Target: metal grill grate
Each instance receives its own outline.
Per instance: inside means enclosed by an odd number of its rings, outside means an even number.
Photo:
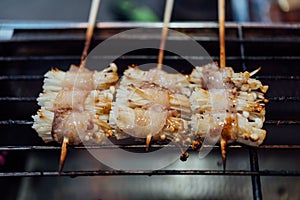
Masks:
[[[248,176],[252,179],[253,199],[262,199],[261,176],[285,176],[289,177],[300,176],[300,169],[293,170],[287,169],[274,170],[270,169],[260,170],[260,150],[300,150],[300,136],[296,134],[300,127],[300,118],[298,114],[300,110],[300,69],[298,65],[300,61],[300,25],[270,25],[248,24],[228,24],[226,26],[227,37],[226,42],[228,55],[227,60],[228,65],[233,67],[236,71],[251,70],[259,66],[263,66],[262,70],[256,78],[261,80],[270,86],[270,91],[266,94],[270,102],[267,106],[267,118],[265,124],[268,134],[265,144],[257,148],[246,147],[235,144],[228,149],[246,149],[249,154],[250,170],[167,170],[145,171],[99,170],[89,171],[64,171],[61,176],[97,176],[144,175],[205,175]],[[0,82],[4,88],[0,93],[0,106],[3,111],[0,116],[0,126],[2,137],[0,151],[24,152],[41,151],[39,152],[59,151],[60,147],[53,145],[45,145],[37,138],[36,133],[29,127],[33,124],[30,116],[37,111],[36,98],[41,89],[43,74],[52,67],[67,69],[70,63],[78,63],[84,40],[84,28],[86,24],[0,24],[0,28],[13,30],[14,34],[10,39],[0,42]],[[172,23],[171,28],[190,35],[204,47],[217,62],[218,60],[218,26],[214,23]],[[130,28],[138,27],[142,24],[110,23],[99,24],[94,36],[94,45],[114,34]],[[155,60],[157,54],[152,52],[147,55],[125,55],[116,60],[117,65],[124,69],[131,64],[140,64]],[[11,167],[0,172],[0,177],[26,177],[59,176],[56,171],[14,171]],[[182,67],[184,63],[183,59],[172,55],[166,55],[165,60],[166,64],[173,66],[180,71],[187,70]],[[117,146],[105,146],[99,147],[91,146],[85,148],[117,148]],[[145,148],[143,145],[130,145],[126,148]],[[153,23],[142,26],[153,27],[160,27],[160,24]],[[84,147],[70,147],[76,152]],[[192,57],[192,59],[204,59],[202,58]]]

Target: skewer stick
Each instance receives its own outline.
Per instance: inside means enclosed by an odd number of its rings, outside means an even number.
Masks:
[[[226,163],[227,153],[226,149],[227,145],[227,141],[226,140],[221,138],[220,142],[221,148],[221,152],[223,165],[223,169],[225,172],[226,167]]]
[[[166,0],[166,2],[164,14],[164,19],[162,31],[160,46],[159,53],[157,69],[161,69],[162,67],[162,65],[164,54],[165,45],[168,32],[168,25],[170,21],[173,8],[174,0]]]
[[[150,135],[147,135],[146,140],[146,151],[150,150],[149,149],[150,144],[152,137],[151,133]]]
[[[226,66],[225,46],[225,0],[218,0],[218,13],[219,27],[219,31],[220,49],[220,67],[223,68]]]
[[[58,172],[60,176],[60,174],[63,168],[67,155],[67,147],[69,143],[69,139],[66,137],[64,137],[61,150],[60,160]]]
[[[88,27],[86,32],[86,36],[85,45],[82,53],[80,67],[84,68],[85,67],[85,63],[88,52],[90,45],[94,30],[96,19],[97,16],[100,3],[100,0],[92,0],[92,4],[90,10],[89,16]]]
[[[218,11],[219,29],[220,55],[220,67],[221,69],[226,67],[226,63],[225,44],[225,0],[218,0]],[[220,144],[221,146],[221,150],[223,165],[223,169],[225,172],[226,166],[226,156],[227,158],[226,151],[227,142],[225,139],[221,138]]]
[[[85,68],[85,63],[89,47],[90,47],[91,40],[93,33],[95,25],[97,15],[100,3],[100,0],[93,0],[92,3],[89,15],[88,27],[86,32],[86,36],[85,45],[82,54],[81,59],[80,68]],[[63,140],[61,151],[59,167],[58,170],[59,174],[60,174],[63,168],[67,155],[67,147],[69,143],[69,139],[66,137],[64,137]]]

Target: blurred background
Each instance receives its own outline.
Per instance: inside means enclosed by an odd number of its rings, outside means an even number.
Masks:
[[[0,0],[0,20],[43,21],[87,21],[90,1],[84,0],[28,0],[24,1],[18,0]],[[246,22],[300,22],[300,0],[227,0],[227,21]],[[162,21],[164,7],[165,1],[161,0],[102,0],[97,21]],[[217,0],[175,0],[174,10],[173,12],[172,21],[217,21]]]

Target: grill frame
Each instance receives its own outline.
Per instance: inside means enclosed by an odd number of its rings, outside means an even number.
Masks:
[[[253,199],[262,199],[261,176],[300,176],[300,171],[296,170],[260,170],[259,166],[258,149],[300,149],[300,145],[271,145],[267,144],[256,148],[237,145],[233,145],[228,148],[244,148],[248,149],[249,153],[250,170],[166,170],[144,171],[103,170],[91,171],[70,171],[62,172],[61,176],[95,176],[144,175],[233,175],[251,176],[252,181]],[[300,32],[300,24],[255,24],[251,23],[244,24],[226,23],[226,29],[230,36],[226,40],[227,43],[237,43],[239,50],[239,56],[229,55],[226,60],[238,61],[241,65],[241,69],[245,71],[249,70],[247,61],[255,61],[268,60],[272,62],[279,60],[300,60],[300,56],[277,56],[249,56],[245,53],[248,43],[261,41],[272,43],[274,39],[270,38],[252,38],[245,35],[246,30],[250,30],[257,34],[254,30],[272,30],[292,32]],[[68,34],[70,31],[72,38],[67,39],[78,42],[84,40],[84,31],[87,26],[87,23],[48,23],[44,24],[38,23],[0,23],[0,30],[10,30],[14,32],[13,36],[5,41],[1,41],[0,43],[5,43],[36,42],[40,39],[44,41],[51,40],[59,35],[56,31]],[[218,36],[214,33],[218,28],[218,23],[171,23],[170,28],[189,34],[199,42],[218,42]],[[105,37],[124,30],[141,27],[158,28],[162,27],[162,23],[98,23],[96,27],[95,36],[95,40],[103,40]],[[18,60],[34,60],[42,58],[42,60],[52,60],[54,58],[59,60],[68,59],[74,59],[79,61],[81,55],[77,54],[76,55],[52,56],[47,55],[43,57],[39,55],[33,56],[24,55],[20,56],[12,56],[8,55],[0,56],[0,61]],[[7,151],[39,151],[60,150],[60,147],[55,146],[25,145],[1,145],[0,150]],[[58,176],[58,172],[44,171],[25,172],[1,172],[0,177],[29,177]],[[43,75],[15,75],[5,74],[0,76],[0,81],[22,81],[35,80],[42,81]],[[300,126],[300,119],[267,119],[264,125],[281,126]],[[257,78],[263,81],[268,80],[274,81],[279,80],[296,81],[300,81],[300,74],[298,75],[258,75]],[[31,126],[33,121],[18,119],[6,119],[0,121],[0,126],[17,126],[22,125]],[[36,97],[25,96],[21,97],[6,96],[0,96],[0,102],[34,102]],[[300,102],[300,96],[274,96],[269,98],[271,102]],[[278,43],[293,42],[300,43],[300,38],[292,35],[275,41]],[[193,35],[196,31],[198,34],[202,30],[210,30],[213,36],[207,37]],[[44,34],[37,38],[32,37],[39,32]],[[57,38],[62,41],[66,39],[65,34]],[[122,59],[134,59],[134,56],[126,56]],[[219,61],[219,56],[211,56],[214,60]],[[144,148],[144,145],[137,145],[133,148]],[[84,147],[69,147],[76,150]],[[172,59],[172,57],[166,55],[166,59]],[[108,146],[103,148],[117,148]],[[103,30],[105,33],[98,36]],[[233,37],[234,32],[238,35]],[[136,57],[142,60],[143,57]],[[86,147],[90,149],[95,147]],[[127,147],[132,149],[132,146]],[[213,148],[220,148],[216,146]],[[46,34],[50,31],[49,35]]]

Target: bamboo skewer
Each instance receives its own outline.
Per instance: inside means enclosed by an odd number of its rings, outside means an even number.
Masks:
[[[168,26],[170,21],[173,8],[174,0],[166,0],[166,2],[164,14],[164,18],[162,32],[160,45],[158,61],[157,69],[162,69],[162,65],[164,54],[165,45],[168,32]]]
[[[162,68],[163,59],[164,55],[164,51],[166,42],[166,40],[168,33],[168,27],[171,17],[173,8],[174,0],[166,0],[166,3],[164,13],[164,17],[162,31],[160,45],[158,58],[158,62],[157,69],[161,70]],[[148,135],[146,139],[146,151],[148,151],[149,147],[152,137],[151,135]]]
[[[60,174],[63,168],[67,155],[67,147],[69,143],[69,139],[66,137],[64,137],[63,140],[61,151],[60,157],[60,161],[58,170],[59,174]]]
[[[226,67],[226,63],[225,46],[225,0],[218,0],[218,12],[219,28],[219,32],[220,50],[220,67],[222,68]]]
[[[219,32],[220,58],[220,67],[221,69],[226,67],[226,63],[225,44],[225,0],[218,0],[218,14],[219,28]],[[221,146],[221,152],[223,164],[223,168],[225,171],[226,167],[226,157],[227,157],[226,153],[227,141],[221,138],[220,144]]]
[[[94,30],[96,19],[97,16],[100,3],[100,0],[93,0],[92,3],[90,10],[89,16],[88,27],[86,33],[86,37],[85,44],[81,57],[81,62],[80,67],[85,67],[85,62],[88,52],[90,45]]]
[[[89,16],[88,27],[86,32],[86,36],[85,45],[82,53],[81,58],[80,68],[85,68],[85,63],[88,52],[93,34],[96,20],[100,3],[100,0],[93,0],[92,3],[90,10]],[[60,157],[58,172],[60,174],[63,168],[67,155],[67,147],[69,143],[69,138],[65,137],[64,136],[63,140]]]

